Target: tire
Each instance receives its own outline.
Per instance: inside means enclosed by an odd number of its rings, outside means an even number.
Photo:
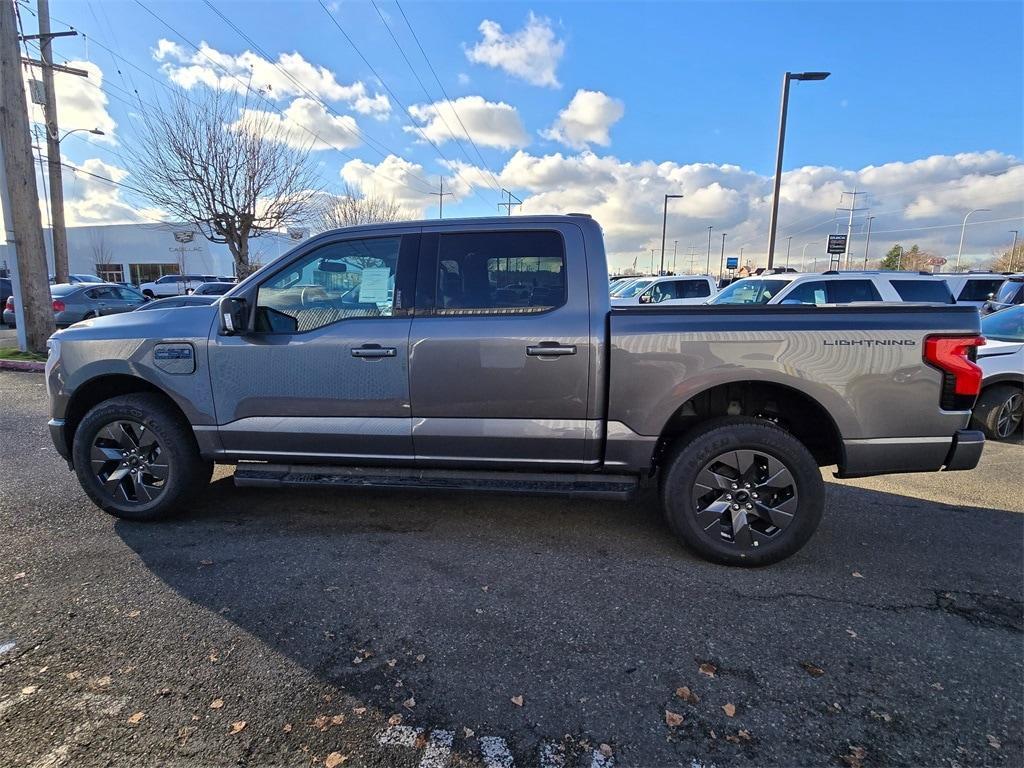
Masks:
[[[86,414],[75,433],[72,450],[76,474],[85,492],[96,505],[113,516],[131,521],[153,521],[165,517],[194,491],[209,483],[213,467],[212,462],[202,460],[192,431],[164,396],[149,392],[116,397],[99,403]]]
[[[986,438],[994,440],[1006,440],[1019,430],[1024,416],[1024,392],[1021,388],[1006,384],[998,384],[985,389],[980,395],[974,408],[971,420],[973,427],[984,432]]]
[[[666,520],[677,538],[690,550],[712,562],[735,566],[765,566],[782,560],[800,550],[818,527],[824,509],[825,491],[818,464],[803,444],[784,430],[768,422],[752,418],[728,417],[707,421],[680,439],[671,450],[660,478],[660,494]]]
[[[155,296],[155,295],[152,290],[148,289],[142,291],[143,295],[151,299],[157,298]]]

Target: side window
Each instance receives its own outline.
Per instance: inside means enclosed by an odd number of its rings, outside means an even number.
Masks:
[[[824,281],[809,281],[797,286],[783,299],[783,303],[796,303],[812,305],[819,305],[827,303],[826,292],[826,287]]]
[[[564,305],[566,298],[565,256],[561,235],[552,231],[522,231],[442,234],[439,241],[435,311],[439,315],[474,315],[539,313]]]
[[[675,283],[676,287],[676,298],[682,299],[703,298],[711,296],[709,284],[706,280],[688,280],[686,281],[678,281]]]
[[[912,302],[933,302],[950,304],[954,302],[947,283],[941,280],[892,280],[891,284],[903,301]]]
[[[957,301],[970,301],[979,302],[987,300],[990,294],[997,292],[1002,281],[1001,279],[982,279],[968,279],[957,297]]]
[[[856,302],[862,302],[881,301],[881,296],[870,280],[834,280],[828,282],[827,286],[830,294],[829,303],[842,304]]]
[[[392,236],[330,243],[318,248],[260,285],[258,292],[255,327],[257,331],[294,333],[310,331],[344,319],[371,317],[388,317],[393,315],[393,299],[402,237]]]
[[[155,281],[157,285],[158,284],[167,284],[171,283],[176,282],[178,276],[170,275],[162,277]]]
[[[132,289],[125,287],[118,287],[120,288],[113,289],[119,296],[122,300],[135,301],[140,301],[144,298],[141,293]]]
[[[661,281],[654,284],[640,295],[638,301],[645,304],[650,303],[658,303],[677,298],[676,289],[676,283],[673,281]]]

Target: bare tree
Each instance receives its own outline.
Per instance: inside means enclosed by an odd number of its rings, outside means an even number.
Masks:
[[[102,272],[109,271],[104,269],[113,263],[113,252],[106,240],[105,236],[102,231],[94,231],[90,237],[90,249],[94,266],[94,271],[98,276]]]
[[[177,220],[193,224],[211,242],[227,244],[234,260],[236,273],[241,279],[252,272],[249,240],[307,220],[309,205],[319,194],[314,165],[310,158],[310,143],[296,145],[297,130],[272,113],[249,108],[248,97],[233,91],[175,92],[168,101],[142,113],[135,142],[129,149],[138,191]]]
[[[1013,251],[1009,249],[995,253],[990,263],[990,269],[995,272],[1011,272],[1024,270],[1024,243],[1017,243]]]
[[[347,183],[339,195],[323,194],[318,196],[317,204],[311,207],[309,218],[309,227],[312,234],[339,228],[358,225],[407,220],[416,218],[413,213],[402,208],[394,199],[372,194],[361,194]]]

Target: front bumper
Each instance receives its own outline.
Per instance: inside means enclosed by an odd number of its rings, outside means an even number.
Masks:
[[[47,424],[50,433],[51,439],[59,455],[67,461],[71,462],[70,451],[65,434],[65,421],[62,419],[50,419]]]

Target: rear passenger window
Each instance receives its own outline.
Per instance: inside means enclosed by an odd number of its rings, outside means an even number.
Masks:
[[[676,299],[687,299],[708,297],[711,295],[709,285],[706,280],[689,280],[685,281],[676,281]]]
[[[956,299],[958,301],[979,302],[988,300],[990,294],[996,293],[1002,283],[1002,279],[968,279]]]
[[[781,303],[796,303],[812,305],[819,305],[827,303],[825,283],[822,281],[812,281],[799,285],[786,295]]]
[[[830,303],[839,304],[862,302],[881,301],[881,296],[870,280],[836,280],[827,282],[830,295]]]
[[[561,236],[556,232],[489,232],[440,235],[436,292],[436,313],[449,316],[466,315],[539,313],[561,306],[566,300],[565,254]]]
[[[914,302],[944,303],[949,304],[955,303],[946,282],[939,280],[891,280],[891,284],[903,301]]]

